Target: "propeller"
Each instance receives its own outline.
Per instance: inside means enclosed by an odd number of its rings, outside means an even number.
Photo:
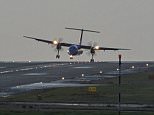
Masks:
[[[53,40],[53,44],[51,45],[54,49],[55,46],[55,50],[54,51],[60,50],[64,50],[63,49],[60,44],[63,40],[62,38],[56,38]]]
[[[97,45],[97,43],[95,42],[90,41],[89,43],[88,41],[88,45],[92,47],[98,46]]]
[[[52,47],[55,47],[56,46],[64,40],[61,38],[55,38],[53,41]]]
[[[53,42],[52,47],[56,47],[55,48],[54,52],[55,50],[57,53],[56,58],[58,58],[59,60],[60,56],[60,50],[62,50],[61,43],[63,39],[61,38],[60,38],[53,40]]]
[[[88,45],[92,47],[91,48],[87,53],[89,55],[96,55],[95,50],[99,49],[99,45],[98,47],[97,42],[94,42],[90,41],[89,43],[88,41]]]
[[[92,55],[91,56],[90,62],[94,62],[94,57],[96,54],[95,50],[98,50],[99,48],[99,47],[96,42],[93,42],[91,41],[87,43],[89,44],[87,45],[91,46],[90,50],[88,51],[88,55]]]

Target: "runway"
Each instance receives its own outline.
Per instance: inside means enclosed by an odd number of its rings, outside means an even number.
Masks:
[[[49,88],[58,87],[73,87],[86,86],[90,85],[95,84],[99,85],[99,82],[105,79],[110,79],[108,78],[116,77],[118,74],[118,62],[97,62],[93,63],[85,62],[0,62],[0,88],[1,92],[0,95],[5,97],[6,93],[5,92],[11,91],[13,92],[18,90],[21,91],[25,91],[35,89]],[[122,74],[130,74],[148,70],[154,70],[154,62],[123,62],[122,65]]]
[[[25,110],[31,111],[29,110],[39,110],[43,111],[60,110],[94,110],[92,111],[97,110],[106,110],[117,111],[118,107],[118,104],[106,104],[102,103],[104,104],[96,103],[69,103],[71,102],[67,103],[68,102],[60,103],[55,103],[39,102],[0,102],[0,106],[2,107],[9,108],[11,107],[12,110],[22,111],[22,110],[26,111]],[[121,111],[152,111],[150,112],[154,111],[154,106],[153,104],[149,105],[151,104],[121,104]]]

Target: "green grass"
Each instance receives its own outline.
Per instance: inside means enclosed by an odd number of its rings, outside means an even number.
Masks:
[[[105,80],[102,84],[101,86],[96,86],[97,88],[97,93],[92,95],[88,93],[88,87],[84,87],[60,88],[46,89],[40,90],[36,90],[29,92],[21,94],[15,95],[5,98],[0,98],[1,101],[27,101],[54,102],[63,102],[67,101],[74,102],[86,102],[97,103],[95,102],[104,103],[117,103],[118,96],[118,92],[120,89],[122,97],[121,96],[122,103],[137,103],[146,104],[144,103],[150,104],[154,104],[154,80],[147,79],[149,74],[154,74],[154,73],[148,73],[144,72],[142,73],[141,73],[129,75],[122,77],[122,81],[121,88],[119,89],[118,85],[117,84],[118,78],[114,78]]]
[[[154,80],[149,79],[148,76],[150,74],[154,75],[154,73],[148,73],[144,72],[142,73],[141,73],[129,75],[122,77],[122,81],[121,88],[119,89],[118,85],[117,84],[118,78],[106,79],[108,80],[103,81],[102,85],[100,86],[96,86],[97,88],[97,93],[95,94],[89,94],[88,91],[88,87],[82,87],[62,88],[57,88],[41,90],[36,90],[29,92],[24,93],[10,96],[11,97],[4,98],[0,98],[1,101],[26,101],[47,102],[74,102],[78,102],[99,103],[117,103],[118,98],[117,94],[120,89],[122,97],[121,98],[122,103],[129,103],[154,104]],[[3,111],[1,107],[0,115],[51,115],[100,115],[118,115],[118,113],[114,111],[74,111],[76,110],[68,111],[51,111],[47,112],[39,111],[25,111],[27,112],[21,111],[8,111],[4,107]],[[121,115],[153,115],[154,113],[154,112],[122,112]]]

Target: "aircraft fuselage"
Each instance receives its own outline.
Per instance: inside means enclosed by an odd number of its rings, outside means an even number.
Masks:
[[[77,55],[81,55],[83,52],[83,50],[81,50],[80,45],[71,45],[68,50],[68,54],[73,56]]]

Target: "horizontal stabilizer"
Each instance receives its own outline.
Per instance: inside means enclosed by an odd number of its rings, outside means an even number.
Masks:
[[[101,33],[98,31],[88,30],[84,29],[72,28],[68,28],[66,27],[65,29],[75,30],[84,31],[90,32]]]

